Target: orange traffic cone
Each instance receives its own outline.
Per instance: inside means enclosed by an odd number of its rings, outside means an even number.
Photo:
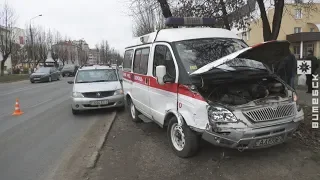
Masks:
[[[12,115],[14,116],[18,116],[23,114],[23,113],[20,109],[19,100],[17,99],[16,98],[15,109]]]

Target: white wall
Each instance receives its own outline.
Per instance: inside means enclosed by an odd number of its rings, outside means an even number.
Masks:
[[[12,67],[11,56],[9,56],[5,63],[6,69],[9,70],[7,69],[12,69]],[[0,52],[0,63],[2,60],[2,56]],[[0,65],[1,67],[1,63]]]

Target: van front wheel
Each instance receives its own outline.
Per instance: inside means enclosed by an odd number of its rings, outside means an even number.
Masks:
[[[138,116],[140,114],[138,110],[136,109],[134,104],[133,103],[131,99],[130,98],[128,103],[129,107],[128,107],[131,117],[132,121],[135,122],[139,122],[141,121]]]
[[[192,156],[196,154],[199,148],[199,142],[200,140],[197,134],[190,129],[184,122],[183,125],[179,125],[177,120],[176,117],[172,117],[169,122],[168,128],[167,131],[167,135],[170,142],[170,145],[178,157],[187,158]]]

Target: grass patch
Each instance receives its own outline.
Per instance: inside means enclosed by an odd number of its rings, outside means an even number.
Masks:
[[[318,163],[320,163],[320,153],[313,153],[310,158],[312,160]]]
[[[29,75],[25,74],[15,74],[11,75],[8,75],[0,76],[0,83],[5,83],[18,81],[27,80],[29,77]]]

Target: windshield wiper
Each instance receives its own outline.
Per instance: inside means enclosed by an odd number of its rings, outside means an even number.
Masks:
[[[107,82],[112,80],[97,80],[95,81],[91,81],[94,82]]]
[[[248,66],[228,66],[230,67],[237,68],[238,67],[242,68],[243,67],[248,68],[248,70],[252,69],[259,70],[268,71],[268,70],[264,68],[260,68]]]
[[[75,82],[78,83],[92,83],[94,81],[81,81],[79,82]]]

